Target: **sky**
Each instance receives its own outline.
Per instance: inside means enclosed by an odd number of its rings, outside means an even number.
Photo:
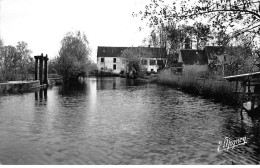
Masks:
[[[58,55],[58,52],[61,46],[60,42],[67,32],[80,30],[86,34],[92,51],[91,58],[96,63],[97,46],[138,46],[142,45],[142,40],[149,35],[149,29],[148,27],[141,31],[139,31],[139,27],[145,27],[145,23],[138,18],[132,17],[132,12],[137,12],[144,8],[151,0],[0,0],[0,33],[5,45],[16,45],[18,41],[24,41],[28,43],[28,47],[32,50],[32,55],[48,54],[51,59]]]

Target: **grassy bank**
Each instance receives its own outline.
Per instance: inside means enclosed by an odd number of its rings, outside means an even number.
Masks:
[[[158,74],[157,81],[158,83],[165,84],[180,88],[182,90],[188,93],[201,95],[204,97],[213,99],[220,102],[235,104],[239,102],[232,92],[234,88],[234,86],[230,83],[224,80],[221,80],[221,77],[217,76],[212,76],[208,75],[208,72],[204,69],[197,66],[191,66],[188,68],[186,68],[182,75],[176,75],[172,73],[170,69],[167,69],[162,71]]]

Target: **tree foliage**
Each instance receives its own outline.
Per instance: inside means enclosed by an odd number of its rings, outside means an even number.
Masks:
[[[199,22],[195,22],[195,24],[193,26],[192,32],[196,40],[196,48],[198,49],[202,49],[203,47],[209,39],[212,39],[210,28],[210,26],[208,25],[203,24]]]
[[[192,43],[195,39],[196,47],[198,49],[202,49],[206,42],[210,39],[212,39],[211,32],[209,26],[210,25],[203,24],[199,22],[195,22],[192,26],[182,24],[177,26],[177,24],[173,22],[166,25],[163,24],[157,27],[154,27],[149,36],[149,37],[144,40],[143,43],[148,42],[149,45],[155,47],[167,48],[168,52],[167,56],[166,57],[167,62],[167,66],[170,66],[176,62],[178,58],[178,52],[182,49],[191,49],[192,47]]]
[[[80,32],[81,31],[77,31],[75,32],[68,32],[62,40],[61,43],[61,48],[59,52],[59,54],[57,58],[58,66],[58,73],[63,76],[65,80],[72,80],[77,78],[81,75],[85,75],[88,71],[88,63],[90,62],[89,57],[91,51],[89,47],[89,44],[87,38],[85,34]]]
[[[254,0],[174,0],[170,1],[158,0],[151,0],[150,3],[145,6],[145,8],[137,13],[133,13],[133,15],[141,17],[141,20],[146,20],[151,27],[155,27],[163,25],[173,25],[185,23],[188,25],[188,22],[201,19],[206,20],[209,26],[203,26],[199,24],[192,25],[191,33],[196,34],[197,44],[197,48],[202,48],[198,44],[206,40],[204,37],[208,37],[210,40],[213,36],[215,42],[220,46],[228,46],[226,49],[227,63],[228,61],[231,67],[232,62],[240,62],[240,65],[245,69],[252,69],[256,59],[255,56],[260,56],[260,50],[257,41],[259,41],[260,29],[260,1]],[[248,54],[247,60],[251,59],[252,66],[251,64],[246,65],[242,61],[241,55]],[[175,26],[172,30],[172,34],[176,37],[181,33]],[[251,54],[242,52],[245,48],[250,49]],[[243,38],[238,45],[236,41],[241,38]],[[235,47],[229,47],[233,45]]]
[[[140,72],[141,70],[141,62],[142,58],[147,58],[152,57],[152,54],[149,50],[142,47],[137,47],[133,48],[129,48],[123,51],[121,55],[121,56],[124,60],[123,62],[127,67],[129,71],[134,70],[137,72]]]
[[[0,75],[1,81],[5,81],[21,79],[28,79],[28,75],[30,70],[33,66],[33,59],[30,55],[32,51],[28,49],[28,44],[25,42],[21,41],[20,43],[19,41],[16,47],[10,45],[6,46],[4,46],[3,42],[1,42],[0,59],[0,67],[1,67],[0,71]]]
[[[0,37],[0,48],[4,46],[4,43],[2,39]],[[0,49],[0,51],[1,51],[1,50]]]
[[[30,56],[31,54],[31,50],[28,49],[28,44],[26,42],[22,41],[18,42],[18,43],[16,47],[17,55],[20,58],[19,63],[20,64],[19,69],[20,73],[24,75],[24,78],[28,78],[28,73],[32,73],[32,70],[34,73],[34,61],[32,57]]]
[[[176,1],[172,1],[172,3],[167,3],[162,0],[151,0],[150,4],[146,5],[144,10],[139,12],[138,14],[133,13],[135,16],[140,15],[142,20],[149,19],[149,25],[152,26],[159,25],[165,23],[177,22],[191,19],[193,20],[199,17],[208,18],[210,25],[219,31],[224,31],[230,30],[233,32],[232,37],[238,36],[242,34],[246,34],[248,36],[254,36],[260,34],[260,2],[252,0],[198,0],[194,1],[188,0]]]
[[[48,61],[48,73],[51,74],[58,74],[58,67],[59,69],[58,62],[58,58],[56,57],[51,59]]]

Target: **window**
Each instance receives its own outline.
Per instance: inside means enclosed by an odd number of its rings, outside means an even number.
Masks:
[[[101,58],[101,63],[105,62],[104,61],[104,58]]]
[[[114,64],[113,67],[114,70],[116,70],[116,64]]]
[[[105,53],[105,49],[103,49],[103,53]]]
[[[150,60],[150,65],[156,65],[156,60]]]
[[[116,63],[116,58],[113,58],[113,62]]]
[[[157,65],[159,66],[163,66],[163,60],[157,60]]]
[[[142,66],[143,65],[147,65],[147,60],[143,59],[141,61]]]

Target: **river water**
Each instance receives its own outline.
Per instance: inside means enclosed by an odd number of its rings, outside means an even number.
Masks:
[[[35,92],[11,95],[0,95],[0,164],[7,164],[233,164],[260,164],[260,123],[258,119],[253,119],[244,114],[244,120],[240,120],[239,109],[217,103],[200,97],[187,94],[169,87],[152,84],[139,83],[133,80],[127,80],[123,78],[83,78],[78,84],[50,87],[46,90],[35,90]],[[222,152],[218,152],[219,143],[226,137],[235,140],[240,137],[248,137],[246,144]]]

